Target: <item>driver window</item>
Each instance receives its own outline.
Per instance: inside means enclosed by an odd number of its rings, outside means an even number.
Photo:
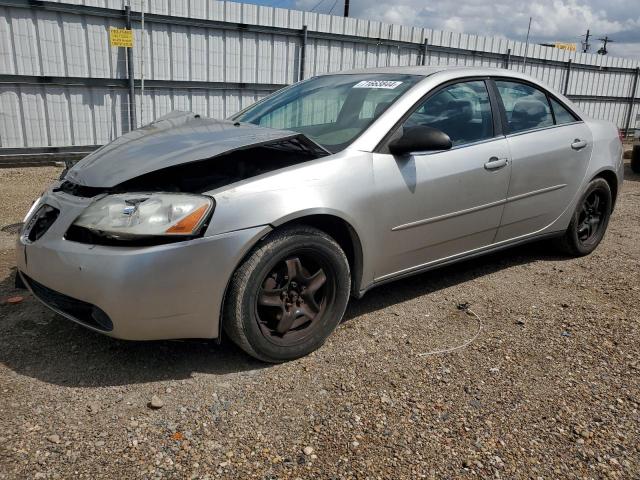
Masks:
[[[441,130],[449,136],[454,146],[470,143],[492,138],[494,136],[492,116],[489,95],[484,81],[471,81],[453,84],[444,88],[428,98],[411,115],[404,123],[404,127],[427,126]]]

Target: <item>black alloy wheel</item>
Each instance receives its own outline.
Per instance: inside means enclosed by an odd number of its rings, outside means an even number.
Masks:
[[[602,178],[594,178],[589,184],[577,205],[568,228],[559,240],[559,245],[564,252],[572,256],[582,256],[590,254],[598,245],[604,236],[608,225],[613,205],[611,189],[607,181]]]
[[[608,214],[608,199],[604,191],[596,189],[589,194],[583,201],[576,225],[578,239],[583,245],[587,245],[599,237],[606,218]]]
[[[225,332],[244,351],[262,361],[277,363],[301,357],[319,348],[341,321],[350,295],[351,283],[349,263],[342,249],[333,238],[323,231],[304,225],[293,225],[273,232],[258,244],[243,261],[234,273],[225,298],[222,325]]]
[[[296,252],[284,259],[279,259],[263,281],[256,299],[256,318],[263,335],[270,341],[278,345],[294,345],[313,333],[316,328],[321,325],[329,303],[334,301],[336,292],[335,275],[328,275],[324,271],[331,272],[331,267],[325,259],[315,251],[311,250]]]

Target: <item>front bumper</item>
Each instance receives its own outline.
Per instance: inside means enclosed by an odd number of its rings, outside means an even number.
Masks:
[[[90,201],[60,193],[48,192],[40,201],[59,209],[61,213],[54,223],[40,239],[32,243],[21,236],[17,243],[17,265],[19,273],[33,294],[46,305],[66,317],[94,330],[118,338],[133,340],[145,340],[187,338],[215,338],[219,336],[219,319],[226,286],[238,263],[255,242],[269,231],[269,226],[257,227],[170,244],[148,247],[113,247],[90,245],[64,240],[64,233]]]

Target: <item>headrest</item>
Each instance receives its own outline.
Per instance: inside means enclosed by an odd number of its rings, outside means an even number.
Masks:
[[[548,114],[547,105],[540,100],[532,97],[524,97],[516,101],[512,113],[512,120],[516,121],[519,120],[533,120],[538,121],[543,119]]]
[[[468,121],[472,119],[473,115],[473,107],[472,102],[468,100],[450,100],[447,104],[447,110],[451,112],[450,116],[455,116],[456,120],[461,121]]]
[[[382,114],[388,107],[391,103],[392,102],[380,102],[382,103],[378,103],[375,109],[373,118],[376,118]]]

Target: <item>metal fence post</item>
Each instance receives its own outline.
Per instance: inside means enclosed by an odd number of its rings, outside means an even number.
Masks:
[[[564,89],[563,94],[566,96],[568,94],[570,75],[571,71],[572,61],[570,58],[567,63],[567,67],[565,75]]]
[[[298,82],[304,79],[305,70],[305,66],[306,48],[308,38],[307,31],[307,26],[303,24],[302,33],[301,43],[300,50],[301,48],[300,55],[299,75]]]
[[[632,89],[630,97],[629,104],[625,126],[625,137],[628,136],[631,123],[631,119],[635,102],[635,96],[637,91],[639,76],[640,78],[640,68],[636,68],[634,78]]]
[[[425,38],[422,47],[422,59],[421,63],[423,66],[428,64],[427,63],[428,45],[428,39]]]
[[[508,48],[505,59],[504,64],[504,68],[507,69],[508,69],[510,64],[511,58],[511,48]]]
[[[127,47],[127,72],[129,87],[129,132],[135,129],[137,124],[136,121],[134,78],[133,47]],[[131,29],[131,9],[130,5],[125,5],[126,27],[127,29]]]

